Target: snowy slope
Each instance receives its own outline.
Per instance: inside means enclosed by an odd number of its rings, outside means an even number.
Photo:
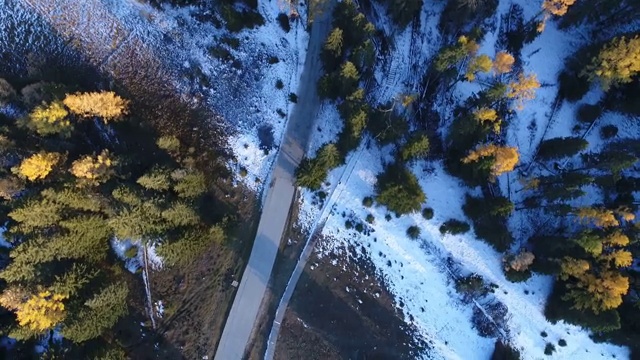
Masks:
[[[453,236],[440,234],[439,225],[451,218],[466,220],[461,210],[466,192],[478,195],[479,189],[470,189],[445,173],[440,163],[417,163],[412,168],[428,198],[426,205],[434,209],[434,218],[426,221],[419,213],[385,221],[386,209],[382,207],[364,208],[362,199],[373,194],[377,174],[382,171],[384,162],[391,162],[388,148],[381,150],[373,146],[350,155],[346,165],[331,172],[325,191],[333,196],[327,201],[336,202],[321,232],[327,240],[318,245],[317,254],[341,253],[349,244],[372,260],[396,297],[396,304],[402,303],[407,322],[416,325],[421,337],[433,347],[423,357],[450,359],[488,359],[492,353],[495,337],[482,337],[474,328],[473,312],[476,305],[455,292],[453,279],[475,272],[496,286],[495,292],[477,300],[478,306],[488,309],[492,304],[508,308],[505,318],[495,318],[508,342],[520,350],[524,359],[543,359],[545,344],[550,343],[557,345],[552,359],[582,359],[629,358],[628,349],[608,344],[595,344],[584,329],[563,323],[553,324],[546,321],[542,311],[554,281],[551,277],[536,275],[523,283],[512,283],[505,279],[502,268],[502,256],[483,241],[476,239],[473,233]],[[548,22],[544,33],[521,50],[524,72],[535,72],[543,86],[538,92],[535,100],[526,103],[524,109],[518,111],[508,126],[507,143],[519,146],[521,153],[521,167],[509,177],[503,176],[498,180],[504,195],[510,190],[516,202],[521,185],[518,181],[519,170],[524,170],[533,157],[535,148],[544,139],[571,135],[577,108],[584,103],[596,103],[603,94],[597,89],[590,91],[584,99],[575,104],[563,103],[554,111],[554,102],[557,91],[557,76],[567,56],[586,39],[578,32],[562,33],[553,22]],[[417,36],[412,28],[394,34],[391,24],[381,22],[384,11],[374,4],[373,15],[384,32],[392,35],[395,47],[376,70],[376,86],[373,90],[372,100],[383,103],[402,93],[410,93],[423,76],[413,65],[415,56],[423,65],[440,47],[436,29],[437,17],[423,9],[421,27]],[[494,31],[486,34],[479,52],[492,56],[501,49],[496,46],[501,17],[515,2],[523,7],[526,20],[539,12],[539,1],[519,1],[500,0],[495,20]],[[510,219],[510,227],[519,234],[518,239],[526,239],[534,230],[536,214],[517,214]],[[599,128],[617,120],[618,114],[606,113],[588,133],[585,128],[575,136],[585,136],[595,150],[600,146]],[[314,195],[305,190],[301,205],[301,220],[309,223],[318,216],[319,206]],[[479,83],[460,82],[449,95],[457,102],[482,89]],[[420,240],[410,240],[406,234],[407,227],[417,225],[421,230]],[[364,233],[344,227],[347,220],[365,225]],[[595,201],[601,196],[593,189],[586,189],[590,195],[576,201]],[[324,112],[320,121],[327,123],[340,121],[330,112]],[[427,40],[418,55],[411,51],[413,42]],[[620,133],[618,137],[638,135],[639,127],[634,124],[627,135]],[[441,1],[423,6],[438,13]],[[321,133],[315,141],[315,147],[327,140],[327,134]],[[373,224],[366,224],[365,217],[370,214],[376,218]],[[450,107],[442,107],[442,114],[450,117]],[[565,339],[567,347],[557,346],[559,339]]]

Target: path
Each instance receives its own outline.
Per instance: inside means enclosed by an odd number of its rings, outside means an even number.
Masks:
[[[331,24],[330,11],[325,11],[313,21],[307,52],[298,90],[298,103],[294,108],[289,119],[285,135],[272,172],[272,180],[269,186],[252,251],[237,292],[215,355],[215,360],[241,360],[245,354],[246,347],[250,340],[259,315],[259,310],[264,297],[288,216],[294,197],[294,173],[305,152],[319,107],[319,100],[316,93],[316,84],[321,72],[321,64],[319,58],[320,49],[330,29]]]

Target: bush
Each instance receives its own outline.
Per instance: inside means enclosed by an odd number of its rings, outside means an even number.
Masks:
[[[373,204],[373,198],[369,196],[368,196],[364,198],[362,202],[363,206],[367,207],[371,207]]]
[[[427,207],[422,210],[422,214],[423,218],[427,220],[431,220],[433,218],[434,214],[434,212],[432,208]]]
[[[278,79],[276,82],[275,87],[280,90],[284,88],[284,84],[282,80]]]
[[[410,226],[407,230],[407,234],[409,238],[414,239],[418,239],[420,235],[421,231],[419,227],[415,226]]]
[[[522,271],[518,271],[511,269],[505,271],[505,276],[508,281],[515,283],[519,282],[523,282],[529,279],[532,275],[531,271],[530,270]]]
[[[446,234],[448,233],[453,235],[462,234],[468,232],[470,228],[469,224],[463,221],[458,220],[454,219],[450,219],[441,225],[440,229],[439,229],[442,234]]]
[[[372,214],[368,214],[365,219],[367,223],[372,224],[374,223],[375,219],[375,218]]]
[[[286,113],[281,109],[277,108],[279,109],[276,109],[276,113],[282,118],[284,119],[286,117]]]
[[[232,32],[240,32],[242,29],[247,28],[251,29],[259,26],[264,25],[264,19],[258,12],[252,11],[245,11],[247,10],[239,11],[235,10],[231,4],[223,4],[220,10],[220,13],[226,24],[227,29]]]
[[[485,285],[484,281],[482,277],[476,274],[471,274],[471,275],[461,278],[456,279],[455,284],[456,291],[464,295],[473,295],[471,296],[482,295],[487,293],[487,289]]]
[[[124,254],[124,255],[126,259],[130,259],[136,257],[138,253],[138,247],[136,246],[132,246],[126,250]]]
[[[540,333],[541,337],[546,338],[548,335],[546,331],[543,331]]]
[[[606,125],[600,129],[600,134],[603,140],[604,139],[610,139],[614,137],[618,134],[618,128],[614,125]]]
[[[415,175],[401,165],[394,164],[387,167],[385,171],[378,176],[378,181],[376,185],[376,199],[378,202],[397,214],[405,214],[417,211],[421,208],[421,204],[427,199]]]
[[[288,33],[291,30],[290,21],[289,17],[284,13],[280,13],[277,17],[277,20],[280,26],[284,31]]]
[[[567,344],[566,340],[562,339],[561,338],[558,342],[558,345],[562,347],[565,347]]]
[[[298,99],[298,96],[294,93],[290,93],[289,96],[289,101],[293,103],[297,103]]]
[[[242,177],[246,177],[248,174],[248,172],[246,168],[245,167],[241,167],[239,171],[239,175]]]
[[[233,49],[237,49],[240,45],[240,40],[236,38],[225,36],[227,37],[223,37],[221,40],[222,43],[226,44]]]
[[[550,356],[555,352],[555,346],[553,344],[549,343],[547,343],[545,347],[544,354]]]
[[[601,116],[602,110],[600,106],[596,104],[584,104],[579,107],[577,112],[577,116],[579,121],[586,123],[591,123]]]
[[[495,344],[494,351],[492,355],[491,360],[521,360],[521,356],[518,350],[515,349],[507,344],[504,344],[501,340],[497,340]]]
[[[279,58],[275,56],[270,56],[268,60],[268,63],[271,65],[276,64],[280,62]]]

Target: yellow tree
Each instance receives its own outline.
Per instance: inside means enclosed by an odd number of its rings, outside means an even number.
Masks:
[[[71,134],[72,126],[68,118],[68,112],[60,101],[55,101],[47,105],[37,106],[27,117],[24,122],[28,128],[44,136],[54,134],[60,134],[67,137]]]
[[[511,72],[515,60],[513,56],[507,52],[502,51],[497,53],[493,62],[493,71],[498,75],[506,73]]]
[[[72,113],[82,117],[101,117],[105,123],[119,118],[128,113],[128,101],[120,97],[113,92],[95,92],[68,94],[63,101],[64,105],[68,107]]]
[[[481,72],[487,73],[491,70],[493,65],[492,61],[489,56],[483,54],[475,57],[470,61],[465,74],[465,78],[469,81],[475,80],[476,73]]]
[[[622,304],[622,297],[628,292],[629,286],[629,280],[617,271],[613,270],[603,270],[596,274],[588,272],[578,277],[576,283],[571,283],[567,285],[569,290],[564,299],[573,301],[573,307],[579,310],[590,310],[596,313],[616,308]]]
[[[76,177],[87,181],[92,184],[100,183],[106,181],[113,174],[112,166],[115,164],[110,155],[108,150],[103,150],[98,156],[85,156],[73,162],[70,171]]]
[[[535,74],[526,75],[523,73],[519,73],[517,81],[510,82],[508,86],[507,97],[515,99],[517,102],[517,107],[521,109],[525,100],[530,100],[535,98],[535,90],[539,88],[540,84]]]
[[[519,160],[519,156],[517,148],[507,146],[503,147],[492,144],[483,145],[472,151],[466,157],[462,159],[462,162],[466,164],[479,161],[481,159],[487,157],[493,157],[494,159],[491,169],[491,176],[494,178],[506,172],[512,171]]]
[[[16,311],[17,320],[20,326],[27,327],[34,331],[41,332],[52,328],[63,320],[65,316],[65,307],[62,301],[68,297],[60,294],[53,294],[49,291],[42,291],[37,294],[30,297],[25,303],[20,305]]]
[[[501,121],[498,117],[496,110],[490,108],[484,107],[474,111],[473,114],[474,118],[481,124],[488,123],[492,124],[495,133],[499,133],[501,126]]]
[[[32,156],[23,160],[20,165],[12,169],[12,170],[20,176],[29,180],[34,181],[40,179],[44,179],[53,169],[56,164],[60,161],[61,157],[60,153],[53,153],[41,152]]]
[[[576,2],[576,0],[544,0],[542,6],[543,10],[545,13],[557,16],[561,16],[565,15],[568,10],[568,8]]]
[[[463,49],[467,56],[475,56],[480,47],[478,43],[474,40],[470,40],[469,38],[464,35],[463,35],[458,38],[458,45]]]
[[[632,38],[622,37],[613,39],[609,44],[605,45],[596,57],[592,61],[591,65],[587,66],[583,72],[590,80],[599,79],[601,85],[604,90],[608,90],[611,86],[628,83],[640,72],[640,39],[637,35]]]
[[[581,222],[587,224],[591,223],[597,227],[603,228],[612,227],[616,227],[620,225],[618,220],[616,219],[613,211],[608,209],[596,208],[584,207],[576,209],[575,213],[578,217]]]

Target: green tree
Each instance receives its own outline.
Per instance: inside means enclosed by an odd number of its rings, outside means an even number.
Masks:
[[[32,110],[30,114],[21,122],[31,130],[43,136],[58,134],[64,137],[69,137],[73,129],[73,126],[68,118],[68,113],[61,101],[54,101],[47,105],[41,105]]]
[[[325,69],[331,71],[336,67],[342,57],[343,53],[343,30],[336,26],[330,33],[325,41],[323,48],[322,54],[322,58],[324,65]]]
[[[579,137],[563,137],[559,138],[554,138],[543,141],[539,147],[537,156],[544,160],[550,160],[573,156],[581,151],[585,150],[588,146],[588,142],[584,139]]]
[[[405,144],[401,147],[400,152],[400,157],[403,161],[407,161],[423,157],[427,155],[429,151],[429,141],[426,135],[421,133],[413,133],[409,138]]]
[[[166,220],[174,227],[186,226],[195,225],[199,223],[200,219],[198,215],[192,207],[183,202],[176,202],[171,205],[171,207],[161,213],[161,216]]]
[[[171,180],[170,171],[165,168],[155,167],[149,171],[139,178],[138,177],[137,183],[145,188],[145,189],[159,191],[165,191],[170,189],[171,185]]]
[[[19,223],[23,229],[28,230],[36,228],[44,228],[58,223],[62,217],[62,207],[56,203],[45,199],[41,200],[30,199],[21,204],[20,206],[15,208],[8,214],[10,218]]]
[[[62,329],[62,333],[64,337],[74,342],[79,343],[101,336],[105,330],[109,329],[114,326],[119,319],[128,313],[127,298],[129,291],[127,284],[124,282],[116,282],[108,285],[98,292],[89,300],[85,302],[83,307],[78,312],[70,321],[66,321]]]
[[[165,264],[170,267],[175,266],[185,266],[192,262],[194,258],[206,251],[212,244],[220,244],[224,242],[226,238],[223,228],[216,225],[209,229],[209,231],[189,231],[184,234],[176,241],[163,242],[158,249],[158,254],[163,257]]]
[[[378,176],[378,181],[376,185],[376,201],[390,210],[398,214],[405,214],[421,210],[422,203],[426,201],[426,197],[416,177],[411,172],[401,165],[395,164],[387,167],[383,173]]]
[[[194,171],[190,171],[185,174],[176,175],[176,171],[172,176],[175,182],[173,189],[180,197],[192,199],[202,195],[208,191],[208,187],[204,173],[196,170]]]
[[[296,185],[306,187],[312,190],[318,190],[321,186],[327,175],[327,172],[338,165],[340,161],[340,154],[335,143],[329,143],[324,145],[319,149],[315,158],[304,158],[296,171]]]

